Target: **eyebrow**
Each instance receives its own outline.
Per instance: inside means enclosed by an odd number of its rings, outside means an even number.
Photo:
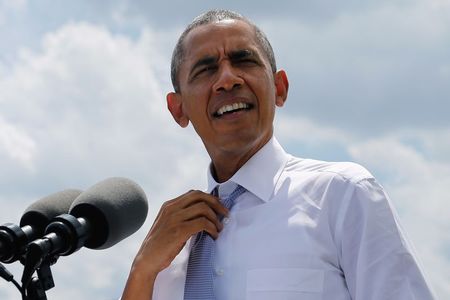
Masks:
[[[237,61],[248,58],[252,58],[257,59],[259,60],[259,56],[253,51],[249,49],[239,49],[237,50],[231,51],[228,55],[229,59],[232,61]],[[193,66],[190,70],[189,75],[190,77],[195,71],[195,70],[201,67],[205,66],[209,66],[215,64],[218,60],[218,56],[208,55],[199,59]]]
[[[254,51],[247,49],[241,49],[237,50],[230,52],[229,56],[230,60],[234,61],[243,59],[248,58],[258,58],[257,54],[256,56],[254,52]]]

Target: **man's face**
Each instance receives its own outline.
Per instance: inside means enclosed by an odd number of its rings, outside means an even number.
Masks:
[[[258,44],[253,27],[244,22],[235,20],[227,20],[197,27],[188,34],[184,42],[184,57],[178,76],[181,93],[168,95],[168,104],[173,116],[182,127],[186,126],[190,121],[205,145],[210,155],[214,156],[218,151],[222,153],[241,151],[256,151],[272,137],[275,105],[282,106],[286,98],[287,90],[287,79],[283,70],[273,75],[268,59]]]

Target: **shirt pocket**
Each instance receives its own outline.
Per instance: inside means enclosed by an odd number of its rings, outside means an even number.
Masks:
[[[260,300],[271,299],[283,299],[287,300],[294,299],[315,299],[321,299],[322,295],[324,278],[324,271],[322,270],[299,268],[265,268],[263,269],[252,269],[247,272],[247,284],[246,299],[249,300],[256,299]]]

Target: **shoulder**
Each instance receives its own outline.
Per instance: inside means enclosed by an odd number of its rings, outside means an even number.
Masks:
[[[372,174],[365,168],[357,163],[349,162],[331,162],[290,157],[285,167],[277,184],[276,192],[280,192],[286,190],[290,199],[298,199],[295,201],[301,201],[305,198],[312,199],[319,206],[328,206],[330,209],[330,213],[335,214],[348,207],[350,201],[358,190],[358,200],[363,202],[370,201],[372,193],[367,190],[377,186],[376,181]]]
[[[309,159],[303,159],[292,156],[286,164],[285,171],[288,174],[302,174],[307,177],[317,180],[319,178],[332,178],[337,181],[339,181],[356,184],[357,183],[364,180],[373,180],[374,178],[372,174],[364,167],[354,162],[332,162]]]

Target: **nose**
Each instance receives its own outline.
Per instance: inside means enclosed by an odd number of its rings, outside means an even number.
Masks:
[[[218,93],[226,91],[230,91],[237,88],[241,87],[243,85],[244,81],[239,72],[228,62],[222,62],[219,68],[217,75],[217,79],[213,86],[213,90]]]

